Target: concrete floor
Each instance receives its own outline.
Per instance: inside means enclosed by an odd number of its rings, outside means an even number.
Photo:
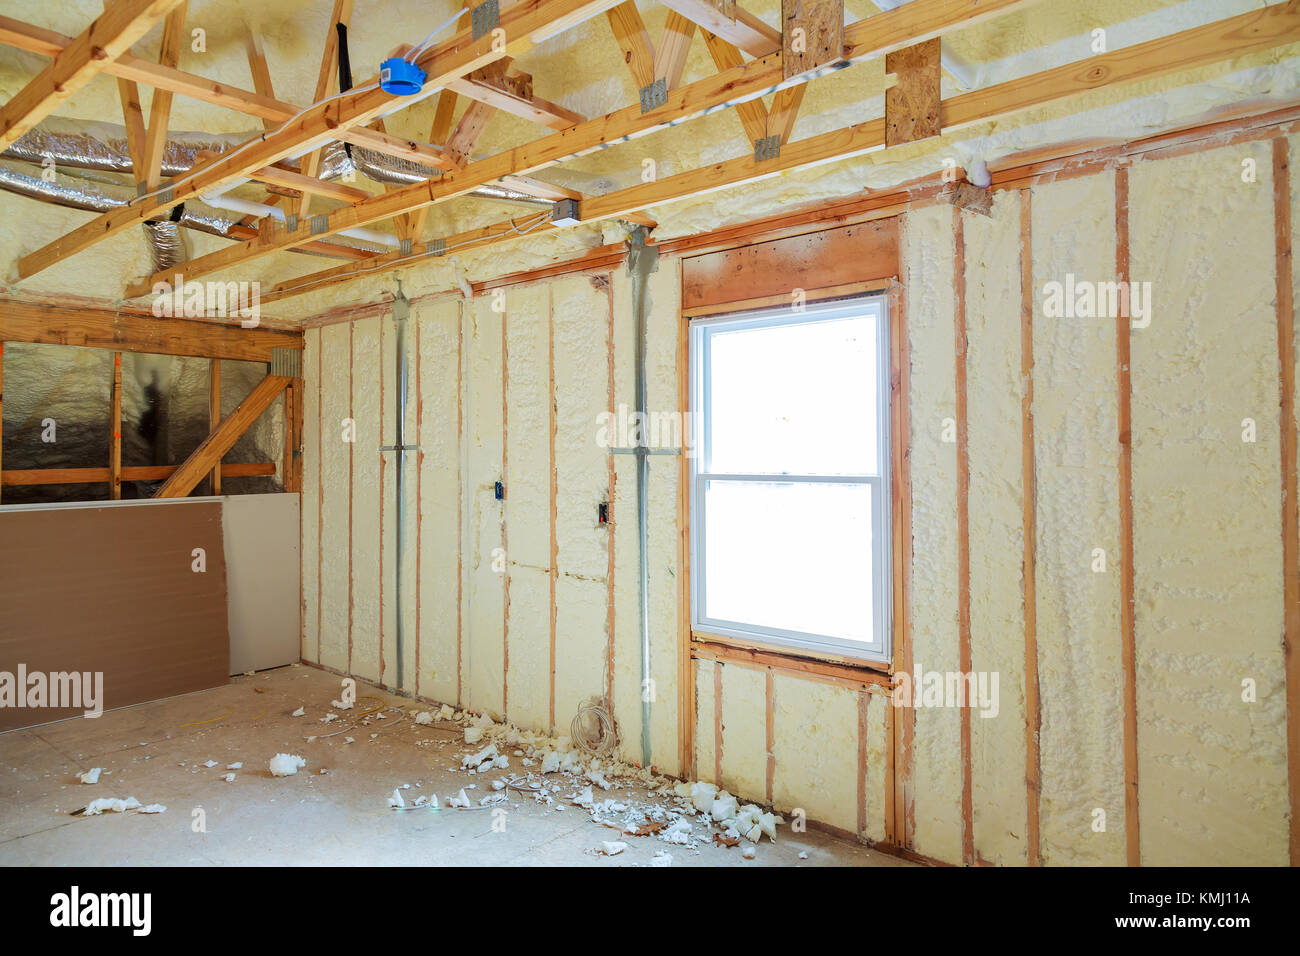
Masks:
[[[238,678],[223,687],[110,712],[97,719],[76,719],[0,734],[0,864],[5,865],[646,865],[659,850],[672,853],[672,866],[783,865],[909,866],[886,854],[815,832],[795,834],[779,826],[777,843],[761,842],[754,860],[743,860],[740,850],[709,846],[698,850],[668,845],[653,837],[620,836],[573,805],[559,811],[512,792],[504,832],[493,832],[491,811],[392,811],[386,802],[394,787],[409,783],[406,799],[435,791],[443,800],[476,779],[451,767],[465,750],[458,725],[418,726],[409,717],[387,730],[382,722],[328,739],[304,739],[347,727],[347,722],[319,723],[340,687],[337,676],[312,668],[295,666]],[[96,797],[130,797],[167,806],[165,814],[69,815]],[[277,751],[302,755],[308,764],[293,777],[273,778],[266,765]],[[618,838],[630,847],[615,858],[600,855],[601,842]],[[82,785],[74,775],[99,765],[105,772],[96,786]],[[359,684],[357,690],[409,708],[413,702]],[[233,783],[222,780],[227,763],[244,762]],[[191,825],[202,808],[206,833]],[[607,796],[645,795],[619,787]],[[307,716],[289,716],[301,704]],[[484,786],[467,792],[477,800]]]

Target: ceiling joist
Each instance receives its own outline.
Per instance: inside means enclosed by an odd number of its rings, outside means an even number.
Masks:
[[[19,260],[19,275],[26,278],[103,239],[155,217],[178,203],[245,177],[248,173],[340,138],[342,132],[364,124],[393,109],[395,99],[372,80],[342,98],[316,104],[284,126],[247,143],[198,170],[176,180],[164,195],[143,198],[130,205],[104,214]],[[500,28],[505,31],[505,43],[498,43],[491,32],[475,39],[469,31],[460,31],[456,36],[421,55],[417,61],[427,72],[424,91],[405,98],[402,105],[411,105],[442,89],[447,84],[506,56],[515,56],[533,48],[539,42],[611,7],[615,0],[532,0],[508,6],[500,13]],[[312,234],[310,223],[301,221],[293,236],[296,245]],[[456,164],[442,158],[450,170]],[[393,215],[410,210],[400,208]]]
[[[952,97],[941,104],[942,127],[948,129],[967,126],[1107,86],[1137,81],[1217,62],[1300,39],[1300,3],[1269,7],[976,91]],[[880,118],[790,143],[771,160],[759,160],[750,155],[584,200],[578,205],[581,222],[624,217],[651,206],[750,183],[779,174],[886,149],[886,120]],[[272,301],[394,269],[431,254],[426,248],[407,255],[387,254],[365,264],[347,264],[278,284],[262,301]],[[465,248],[515,240],[524,230],[504,229],[497,224],[442,240],[447,251],[456,243]],[[535,234],[557,228],[545,221],[526,233]]]
[[[7,148],[102,71],[104,64],[123,54],[182,0],[116,0],[84,32],[59,52],[51,63],[0,109],[0,149]]]
[[[333,211],[321,231],[331,233],[385,219],[458,196],[508,176],[526,174],[603,147],[675,125],[723,107],[736,105],[817,76],[817,71],[784,81],[779,51],[668,92],[665,103],[643,114],[639,103],[578,126],[470,164],[459,171]],[[845,32],[845,61],[852,62],[878,56],[937,35],[950,28],[974,23],[1027,4],[1033,0],[915,0],[903,8],[874,15],[850,26]],[[187,274],[210,274],[215,270],[240,265],[271,252],[297,247],[313,236],[302,224],[295,233],[279,230],[193,260],[187,266]],[[85,227],[21,260],[19,269],[40,268],[63,247],[81,248]],[[127,291],[128,298],[148,293],[153,284],[148,281],[132,285]],[[116,214],[128,224],[135,221],[124,209]],[[99,218],[109,222],[115,213]]]

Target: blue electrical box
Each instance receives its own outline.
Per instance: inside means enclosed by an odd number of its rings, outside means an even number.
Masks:
[[[394,57],[381,62],[380,85],[384,91],[394,95],[412,95],[420,92],[426,77],[424,71],[414,63],[399,57]]]

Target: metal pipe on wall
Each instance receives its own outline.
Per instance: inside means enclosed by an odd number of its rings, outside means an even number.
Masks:
[[[644,424],[648,419],[647,350],[648,276],[657,270],[658,248],[645,244],[648,233],[644,226],[636,226],[628,240],[627,270],[631,280],[632,304],[635,321],[635,401],[636,421],[643,423],[638,430],[634,451],[637,463],[636,479],[640,576],[639,587],[641,641],[642,713],[641,742],[643,766],[649,767],[652,762],[650,721],[652,705],[651,659],[649,607],[648,526],[649,438]]]

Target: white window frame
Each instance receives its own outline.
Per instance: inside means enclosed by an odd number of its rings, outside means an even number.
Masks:
[[[888,663],[892,653],[892,574],[891,479],[890,335],[887,296],[882,294],[808,305],[798,311],[789,307],[692,318],[689,331],[690,403],[695,412],[697,443],[690,458],[691,600],[692,629],[703,634],[808,653]],[[709,410],[712,384],[705,380],[711,332],[791,325],[864,315],[875,314],[877,333],[877,475],[846,476],[710,473]],[[709,480],[825,482],[872,486],[873,572],[873,642],[869,644],[840,637],[709,618],[702,615],[706,585],[705,488]]]

